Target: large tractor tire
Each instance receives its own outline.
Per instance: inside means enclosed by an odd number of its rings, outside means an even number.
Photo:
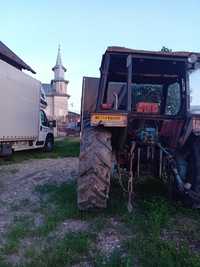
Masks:
[[[181,155],[179,155],[179,159],[177,162],[177,164],[179,171],[180,176],[185,185],[184,184],[185,189],[184,194],[178,190],[177,184],[176,183],[174,178],[173,190],[173,194],[176,198],[177,200],[177,196],[181,196],[182,199],[186,206],[192,207],[195,208],[200,208],[200,138],[195,136],[193,136],[190,140],[187,147],[186,156],[181,159]]]
[[[97,208],[106,208],[109,196],[110,184],[110,180],[112,161],[111,133],[105,128],[100,128],[86,127],[83,132],[81,143],[80,155],[79,160],[79,168],[80,174],[78,180],[78,186],[77,190],[78,196],[78,206],[80,210],[85,210]]]
[[[195,137],[193,141],[191,147],[191,157],[192,155],[191,162],[192,181],[192,191],[195,192],[191,195],[193,202],[193,207],[196,208],[200,208],[200,139],[199,137]]]

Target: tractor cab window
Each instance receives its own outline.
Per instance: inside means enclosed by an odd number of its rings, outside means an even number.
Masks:
[[[170,84],[167,89],[166,105],[165,110],[165,114],[168,115],[177,115],[180,110],[181,106],[181,91],[180,86],[178,82],[175,82],[177,83]]]
[[[155,84],[133,84],[132,87],[132,91],[133,107],[132,109],[138,112],[143,112],[142,110],[147,108],[148,110],[149,108],[149,112],[158,113],[160,112],[160,110],[162,98],[163,85]]]
[[[162,84],[133,84],[132,87],[132,100],[133,105],[132,106],[132,110],[141,113],[153,113],[160,114],[164,112],[166,116],[167,115],[171,115],[172,116],[177,115],[180,110],[181,106],[181,92],[180,85],[177,81],[168,85],[166,83]],[[164,101],[165,90],[167,90],[166,97],[166,101]],[[164,109],[164,105],[165,103],[165,107]]]
[[[127,94],[127,86],[125,82],[112,82],[112,81],[108,83],[107,94],[107,103],[109,103],[112,107],[113,109],[122,110],[126,110]]]

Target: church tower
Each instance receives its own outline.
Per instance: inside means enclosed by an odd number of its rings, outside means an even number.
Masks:
[[[69,81],[65,79],[66,68],[63,66],[62,62],[60,45],[59,44],[57,56],[56,63],[52,70],[54,73],[54,78],[51,82],[52,94],[52,112],[53,116],[52,116],[57,122],[57,131],[58,135],[62,135],[62,132],[64,132],[68,121],[68,100],[70,96],[68,95],[67,88]]]
[[[46,94],[48,104],[46,109],[46,113],[49,119],[53,119],[57,121],[57,128],[53,130],[55,130],[55,136],[60,136],[64,134],[65,134],[66,124],[67,126],[68,120],[68,101],[69,99],[68,88],[67,88],[69,81],[65,79],[66,70],[67,71],[62,62],[61,53],[61,49],[59,45],[55,66],[51,69],[54,73],[54,79],[52,79],[50,84],[47,84],[43,83],[42,85],[44,90]]]
[[[58,50],[56,62],[56,64],[52,69],[52,70],[54,73],[54,80],[52,80],[52,82],[53,90],[54,90],[56,94],[61,95],[66,94],[67,96],[67,88],[68,82],[69,81],[65,80],[65,75],[66,69],[63,65],[62,62],[61,53],[61,49],[59,44]]]

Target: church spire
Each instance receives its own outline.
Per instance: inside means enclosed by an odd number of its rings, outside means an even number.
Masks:
[[[63,65],[62,63],[61,52],[60,44],[59,43],[58,51],[57,55],[56,64],[52,69],[54,72],[54,79],[57,80],[63,80],[65,79],[64,75],[65,76],[66,69]]]
[[[57,66],[60,65],[62,66],[61,51],[61,47],[59,43],[57,57],[56,64]]]

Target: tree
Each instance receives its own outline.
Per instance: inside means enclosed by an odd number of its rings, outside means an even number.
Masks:
[[[172,52],[172,49],[170,49],[167,47],[163,46],[161,49],[162,52]]]

